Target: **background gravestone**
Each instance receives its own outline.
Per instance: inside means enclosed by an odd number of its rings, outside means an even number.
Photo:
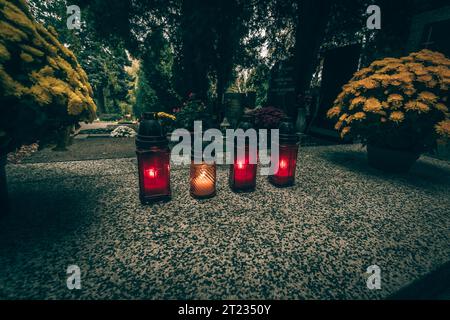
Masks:
[[[292,58],[275,64],[271,70],[268,97],[268,105],[279,108],[285,112],[288,115],[295,119],[296,113],[295,79],[294,76],[294,64]]]
[[[224,99],[226,110],[225,114],[231,126],[231,128],[235,128],[244,111],[245,95],[244,93],[225,93]]]

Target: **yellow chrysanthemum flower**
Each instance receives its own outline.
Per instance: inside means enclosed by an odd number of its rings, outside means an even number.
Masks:
[[[345,85],[342,87],[344,96],[348,94],[354,94],[356,91],[356,84],[353,84],[349,85]]]
[[[376,88],[379,86],[379,83],[376,81],[370,78],[366,78],[358,81],[355,81],[354,84],[353,84],[356,89],[361,88],[368,90]]]
[[[413,96],[416,92],[417,90],[411,85],[406,85],[408,86],[403,86],[402,89],[405,95],[409,96],[409,97]]]
[[[337,117],[341,112],[341,107],[337,106],[335,106],[330,109],[329,109],[327,113],[327,117],[331,119],[332,118]]]
[[[437,133],[442,136],[446,138],[450,138],[450,120],[446,120],[439,122],[435,127]]]
[[[382,86],[386,88],[389,85],[390,81],[389,83],[390,76],[385,74],[375,74],[371,76],[372,79],[382,84]]]
[[[363,68],[358,71],[354,74],[355,79],[356,79],[367,76],[370,73],[374,71],[372,69],[368,67],[369,68]]]
[[[387,65],[396,63],[401,62],[401,60],[396,58],[385,58],[381,60],[379,60],[372,62],[370,66],[373,67],[378,68],[383,67]]]
[[[415,54],[415,59],[421,61],[437,64],[446,65],[450,65],[450,60],[445,57],[442,53],[436,52],[426,49],[423,50]]]
[[[3,9],[3,14],[5,18],[17,25],[22,29],[26,31],[27,33],[32,34],[36,31],[33,24],[31,20],[16,6],[10,2],[6,2],[5,5],[6,5],[4,11]]]
[[[389,119],[395,122],[399,123],[403,121],[405,117],[403,112],[399,111],[393,111],[390,115]]]
[[[390,104],[388,105],[394,109],[396,109],[402,106],[403,105],[403,101],[404,99],[402,95],[398,94],[390,94],[387,99],[387,102]]]
[[[34,56],[39,57],[43,57],[45,53],[40,50],[30,46],[28,45],[22,44],[18,46],[26,52]]]
[[[47,105],[51,103],[53,99],[48,89],[45,87],[39,84],[35,84],[30,88],[28,93],[34,100],[37,104],[42,105]]]
[[[341,138],[342,138],[347,134],[350,132],[351,128],[348,126],[347,126],[343,128],[341,132]]]
[[[363,112],[356,112],[352,117],[352,119],[357,120],[362,120],[366,118],[366,114]]]
[[[442,67],[440,70],[439,76],[443,78],[450,78],[450,69],[447,67]]]
[[[30,55],[26,53],[22,52],[20,55],[20,58],[25,62],[30,63],[34,61],[33,57]]]
[[[354,119],[354,115],[349,115],[345,121],[347,124],[351,124],[351,123]]]
[[[7,96],[14,96],[18,98],[22,97],[22,96],[27,90],[27,88],[12,78],[9,74],[5,72],[1,65],[0,68],[0,86],[3,90],[3,94]]]
[[[394,74],[390,76],[388,80],[389,80],[390,84],[397,85],[412,83],[413,82],[415,78],[413,74],[409,72],[399,72],[401,73]]]
[[[163,112],[158,112],[157,115],[158,118],[166,118],[170,119],[174,121],[176,120],[176,117],[174,115]]]
[[[418,95],[418,99],[424,102],[432,103],[436,102],[438,98],[434,93],[426,91],[423,92],[422,92]]]
[[[0,42],[0,62],[3,62],[8,60],[12,57],[11,56],[9,52],[5,46]]]
[[[445,105],[442,103],[437,103],[435,106],[436,109],[445,113],[447,113],[449,110],[446,105]]]
[[[338,121],[335,125],[335,127],[334,125],[335,130],[339,130],[342,126],[343,125],[343,121]]]
[[[418,101],[410,101],[405,104],[405,109],[408,111],[416,111],[420,113],[424,112],[425,113],[429,111],[430,109],[428,105],[422,102]]]
[[[343,92],[339,93],[334,103],[335,105],[339,103],[343,100],[346,95],[346,92],[342,91]]]
[[[403,63],[395,62],[394,63],[390,63],[381,69],[376,72],[381,73],[389,73],[393,71],[399,72],[406,71],[406,67]]]
[[[418,63],[412,63],[406,65],[408,66],[410,71],[411,71],[417,76],[422,76],[429,75],[428,71],[427,70],[422,64]]]
[[[362,96],[360,96],[353,99],[352,100],[349,107],[349,110],[353,110],[356,107],[363,104],[366,100],[366,98]]]
[[[390,103],[393,102],[403,102],[403,96],[399,94],[390,94],[388,97],[387,101]]]
[[[4,21],[0,21],[0,38],[1,38],[15,42],[20,42],[20,41],[28,39],[28,36],[22,31],[14,27],[10,24]]]
[[[430,75],[425,75],[417,77],[417,80],[420,82],[427,83],[432,81],[433,79],[434,78]]]
[[[425,84],[427,88],[431,88],[431,89],[436,87],[438,84],[438,82],[434,80],[432,80],[426,83]]]
[[[367,99],[365,103],[364,104],[363,110],[367,112],[371,112],[375,113],[381,111],[382,111],[382,106],[381,102],[377,99],[372,97],[372,98]]]
[[[69,115],[79,115],[83,110],[84,109],[83,100],[80,95],[76,94],[77,93],[70,92],[69,95],[69,100],[67,110]]]

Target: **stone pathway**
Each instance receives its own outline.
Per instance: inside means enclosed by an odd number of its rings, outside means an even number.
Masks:
[[[383,174],[367,166],[364,152],[357,146],[341,146],[301,148],[298,163],[297,184],[291,189],[278,189],[271,186],[264,177],[258,177],[257,191],[249,194],[233,194],[227,184],[228,171],[223,167],[218,169],[218,195],[214,198],[198,202],[189,196],[187,167],[174,167],[172,171],[173,198],[171,202],[144,207],[139,203],[135,158],[7,165],[13,213],[0,221],[0,298],[63,299],[233,299],[379,299],[387,297],[450,261],[450,163],[423,156],[408,175],[391,175]],[[82,290],[70,292],[66,286],[66,269],[71,263],[81,267]],[[369,290],[366,286],[366,268],[374,263],[382,269],[381,290]]]

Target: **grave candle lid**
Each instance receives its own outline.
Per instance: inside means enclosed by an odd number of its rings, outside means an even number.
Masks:
[[[147,149],[156,146],[167,146],[168,144],[167,138],[164,134],[163,129],[156,117],[156,112],[145,112],[140,122],[135,142],[137,148],[142,149]]]
[[[279,138],[280,144],[293,144],[298,143],[299,139],[299,137],[296,132],[291,118],[286,116],[281,121],[279,125]]]
[[[238,125],[237,128],[245,130],[253,128],[253,118],[251,115],[245,114],[241,117],[241,120]]]

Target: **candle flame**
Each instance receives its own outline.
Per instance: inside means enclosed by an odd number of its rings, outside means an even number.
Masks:
[[[151,168],[147,170],[147,173],[148,177],[153,178],[155,178],[157,175],[157,171],[153,168]]]

